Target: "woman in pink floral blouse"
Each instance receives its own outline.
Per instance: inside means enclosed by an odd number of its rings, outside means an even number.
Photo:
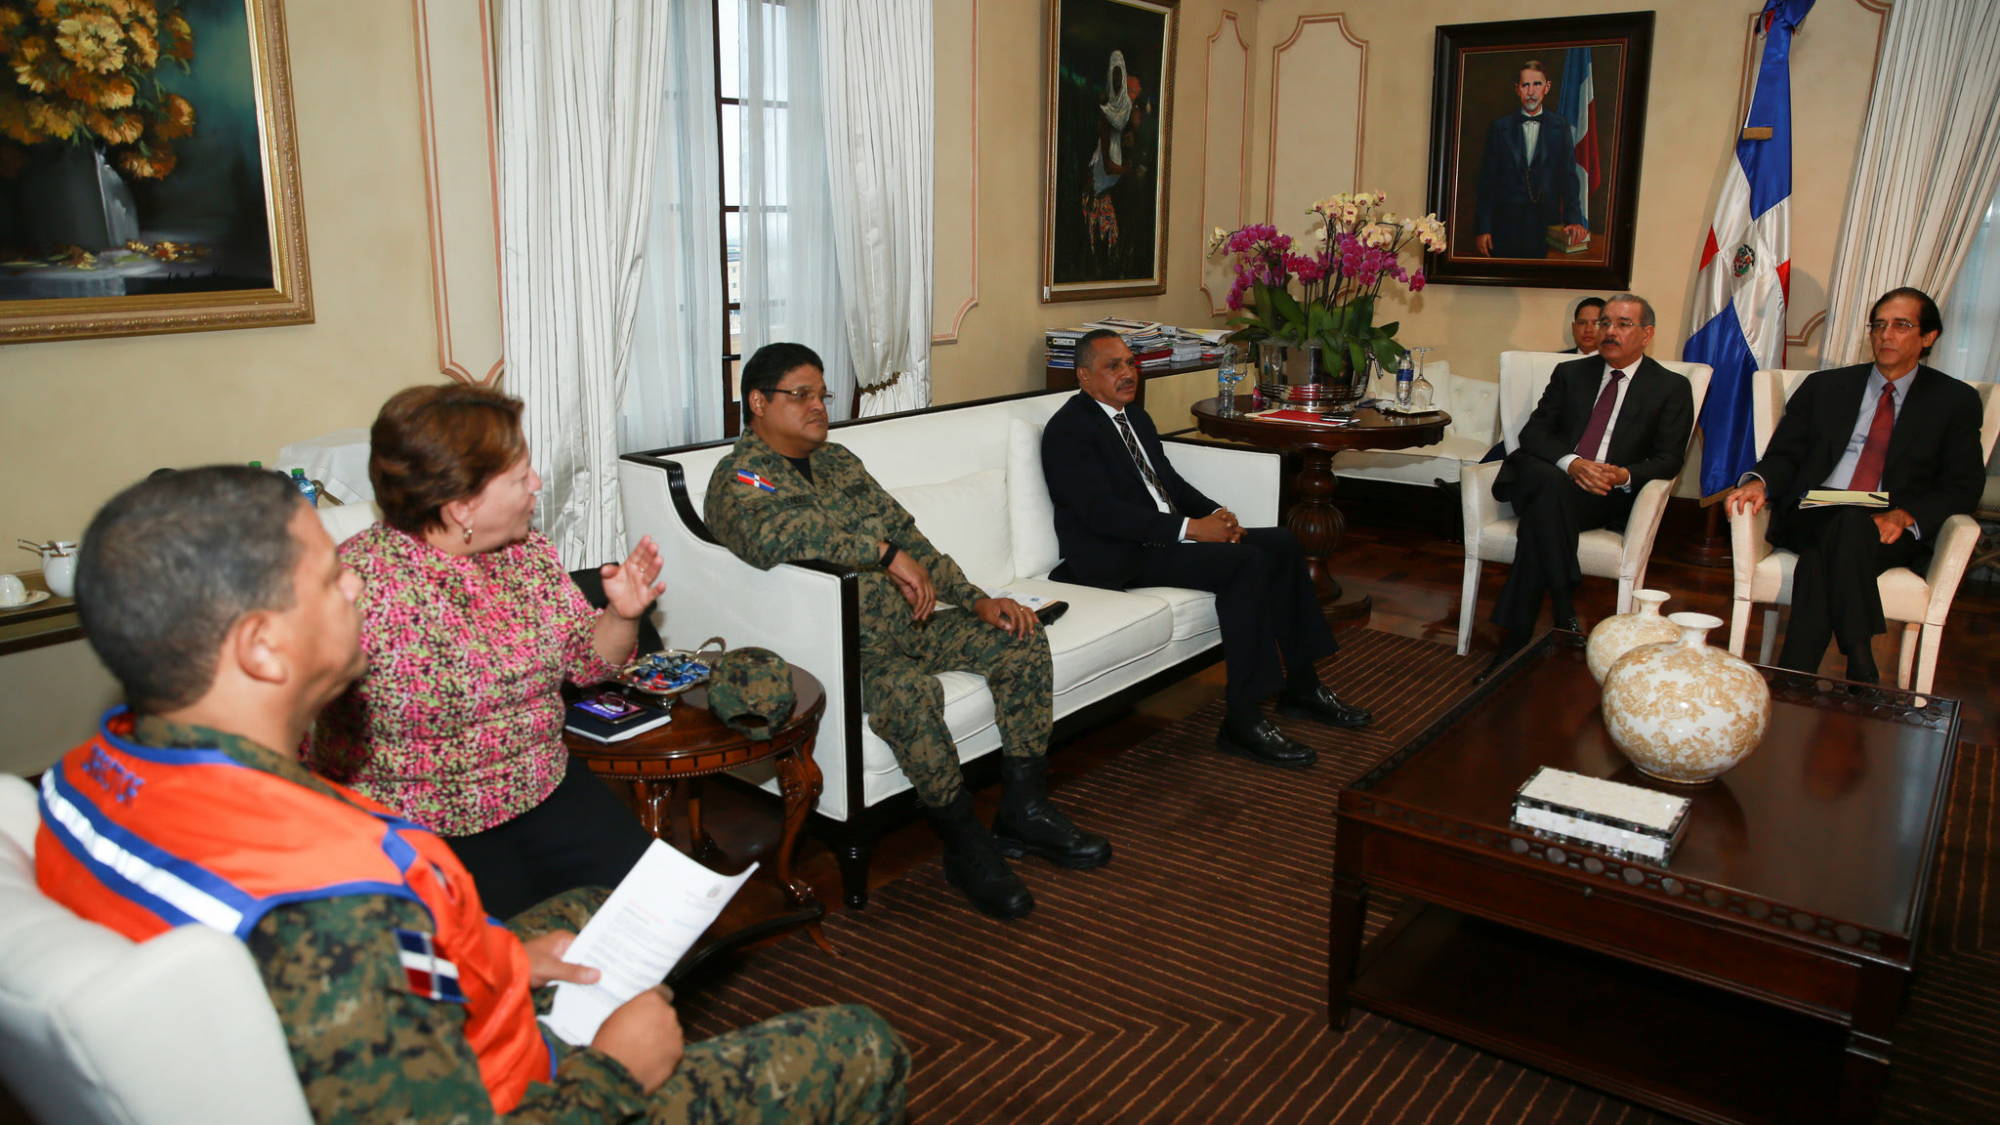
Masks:
[[[611,678],[634,651],[639,618],[659,593],[660,552],[648,536],[624,563],[602,568],[607,610],[593,610],[545,538],[529,526],[541,481],[532,468],[519,422],[521,402],[483,387],[432,385],[408,388],[388,400],[373,426],[370,475],[383,520],[340,545],[341,559],[364,578],[362,646],[371,664],[366,674],[321,715],[313,740],[313,763],[321,772],[354,786],[443,836],[473,875],[488,911],[503,918],[577,885],[615,885],[651,841],[633,814],[583,763],[572,763],[563,745],[563,680],[587,685]]]

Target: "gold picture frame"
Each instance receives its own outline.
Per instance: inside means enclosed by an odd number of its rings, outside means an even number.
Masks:
[[[1040,298],[1042,303],[1153,295],[1166,292],[1169,179],[1180,0],[1050,0]]]
[[[241,25],[232,5],[218,13],[212,7],[187,18],[192,58],[174,74],[162,54],[160,91],[183,82],[195,118],[172,171],[156,180],[127,185],[126,205],[140,237],[96,250],[71,245],[67,257],[45,253],[61,231],[30,215],[31,195],[47,198],[47,190],[17,180],[44,169],[20,170],[24,151],[29,161],[94,160],[96,180],[117,177],[103,145],[14,145],[15,185],[0,185],[0,206],[15,210],[0,216],[0,242],[13,260],[0,262],[0,343],[171,333],[310,323],[314,320],[290,71],[282,0],[243,0]],[[156,212],[173,216],[170,229],[149,228],[149,200]],[[163,20],[181,13],[171,0],[156,5]],[[0,0],[0,7],[33,8],[24,0]],[[158,42],[172,42],[164,29]]]

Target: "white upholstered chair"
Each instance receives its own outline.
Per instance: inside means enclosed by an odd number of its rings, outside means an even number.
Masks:
[[[1879,575],[1878,584],[1885,620],[1903,623],[1897,678],[1899,688],[1911,689],[1923,694],[1931,692],[1942,629],[1958,586],[1980,540],[1979,524],[1969,515],[1955,515],[1941,527],[1929,566],[1922,576],[1907,567],[1894,568]],[[1743,655],[1752,605],[1767,605],[1758,662],[1771,665],[1778,631],[1777,605],[1790,605],[1796,554],[1772,547],[1766,538],[1769,507],[1755,515],[1730,513],[1734,581],[1730,651]],[[1752,373],[1753,431],[1756,451],[1761,458],[1791,395],[1811,371],[1773,368]],[[1994,395],[1994,384],[1976,384],[1983,406],[1980,434],[1984,459],[1990,459],[2000,430],[2000,395]]]
[[[1518,521],[1510,505],[1494,499],[1491,488],[1502,464],[1498,461],[1467,467],[1462,476],[1461,498],[1466,553],[1457,654],[1468,653],[1483,562],[1513,563],[1517,547]],[[1623,534],[1602,528],[1584,532],[1579,541],[1579,561],[1584,574],[1618,581],[1618,613],[1630,611],[1633,590],[1642,584],[1654,541],[1675,482],[1671,479],[1651,481],[1638,491]],[[1542,396],[1557,365],[1578,358],[1566,353],[1510,351],[1501,353],[1500,390],[1500,419],[1505,447],[1510,453],[1518,447],[1520,432]],[[1660,365],[1690,380],[1695,414],[1698,418],[1712,371],[1708,365],[1659,360]]]
[[[41,894],[34,879],[33,846],[38,817],[34,791],[20,778],[0,773],[0,1075],[26,1110],[44,1125],[222,1125],[308,1125],[310,1120],[283,1031],[255,965],[241,940],[203,926],[182,926],[140,944],[82,918]]]

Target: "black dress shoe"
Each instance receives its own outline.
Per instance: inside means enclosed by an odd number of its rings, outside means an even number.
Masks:
[[[1306,768],[1318,761],[1316,751],[1286,737],[1275,724],[1261,716],[1252,723],[1225,718],[1218,733],[1216,745],[1221,752],[1248,757],[1265,764],[1286,768]]]
[[[1578,633],[1585,632],[1579,619],[1574,616],[1564,618],[1557,618],[1554,623],[1555,629]]]
[[[1275,709],[1281,715],[1312,720],[1330,726],[1344,728],[1357,728],[1369,726],[1373,722],[1371,713],[1341,702],[1332,690],[1316,683],[1312,689],[1304,691],[1287,690],[1281,697]]]

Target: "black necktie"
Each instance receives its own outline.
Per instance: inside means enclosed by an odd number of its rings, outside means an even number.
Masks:
[[[1165,501],[1169,514],[1176,515],[1180,514],[1148,461],[1143,455],[1132,427],[1125,414],[1121,411],[1113,416],[1126,446],[1145,482],[1153,491],[1155,496]]]

